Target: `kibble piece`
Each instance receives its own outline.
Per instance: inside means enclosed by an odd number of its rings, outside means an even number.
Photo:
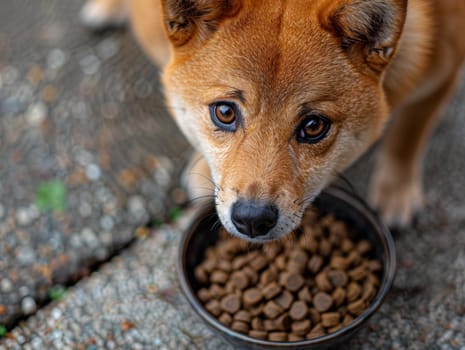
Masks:
[[[236,321],[241,321],[246,323],[250,323],[251,321],[251,317],[250,313],[245,310],[239,310],[236,314],[235,312],[234,319]]]
[[[371,283],[367,282],[365,284],[364,282],[363,292],[361,298],[363,300],[367,302],[369,302],[375,297],[376,293],[377,292],[375,288]]]
[[[339,324],[340,322],[340,314],[337,312],[330,312],[328,313],[323,313],[321,316],[321,323],[323,327],[328,328],[333,327]]]
[[[211,258],[210,258],[204,261],[200,266],[205,269],[208,273],[212,272],[215,269],[216,265],[216,254],[212,251]],[[210,251],[208,249],[207,251],[207,255],[208,257]]]
[[[256,304],[260,301],[262,300],[263,296],[261,292],[256,288],[252,288],[245,290],[242,297],[243,297],[243,302],[245,306],[247,308],[252,306]]]
[[[236,291],[238,290],[234,284],[231,280],[227,280],[229,281],[227,282],[224,288],[226,293],[232,294]]]
[[[268,337],[268,332],[267,332],[263,330],[250,330],[248,334],[250,337],[260,339],[266,340]]]
[[[327,273],[323,271],[324,272],[320,272],[315,278],[315,281],[318,288],[322,291],[328,292],[332,290],[334,288],[333,287],[330,281],[329,281]]]
[[[344,257],[342,256],[334,256],[334,254],[331,258],[330,263],[330,267],[337,270],[347,270],[350,265],[350,261]]]
[[[348,305],[344,304],[338,308],[337,309],[336,311],[340,313],[342,317],[346,315],[347,313],[347,306]]]
[[[281,252],[281,248],[280,245],[271,243],[273,244],[268,244],[264,246],[264,252],[269,261],[270,261],[274,260],[277,255]]]
[[[353,265],[359,265],[362,260],[362,258],[360,254],[357,250],[353,250],[348,254],[347,258],[348,262]]]
[[[366,302],[361,299],[360,299],[350,303],[347,307],[347,309],[352,315],[357,316],[358,316],[364,312],[366,308],[365,303]]]
[[[228,273],[232,270],[232,263],[229,261],[222,259],[218,261],[217,266],[218,269]]]
[[[246,260],[247,258],[247,263],[249,263],[257,257],[260,256],[260,252],[257,250],[251,250],[253,251],[249,251],[245,256]]]
[[[347,288],[347,300],[350,302],[354,301],[357,299],[358,299],[362,292],[362,288],[361,287],[358,283],[353,282],[349,284]]]
[[[285,255],[280,255],[276,258],[275,263],[277,268],[282,271],[283,270],[285,270],[286,266],[287,260]]]
[[[205,303],[206,302],[211,298],[209,290],[205,288],[201,288],[197,293],[198,298],[203,302]]]
[[[288,336],[288,340],[289,342],[300,341],[304,340],[305,338],[301,336],[291,333]]]
[[[307,266],[310,271],[315,274],[319,272],[324,262],[322,257],[318,255],[313,255],[310,259]]]
[[[231,325],[233,319],[232,318],[228,313],[222,313],[218,319],[221,323],[228,327]]]
[[[320,240],[319,249],[320,254],[324,257],[328,257],[331,254],[332,246],[329,240],[325,239]]]
[[[312,232],[308,233],[305,229],[306,232],[302,237],[300,240],[299,245],[304,249],[308,251],[313,254],[317,253],[319,248],[319,244],[317,240],[311,235]]]
[[[373,285],[374,286],[378,286],[380,285],[380,281],[378,277],[374,274],[373,273],[369,273],[366,278],[366,282],[367,282]]]
[[[306,335],[306,339],[311,339],[322,336],[326,335],[326,333],[324,329],[320,323],[316,325],[311,329],[311,331]]]
[[[208,283],[208,278],[209,280],[208,273],[202,265],[198,265],[194,270],[194,275],[196,279],[199,283],[204,284]]]
[[[263,309],[263,305],[262,304],[258,304],[260,305],[256,306],[249,310],[250,314],[254,317],[254,316],[258,316],[262,313]]]
[[[277,327],[275,320],[267,319],[265,319],[264,322],[264,327],[266,331],[276,331],[278,330]]]
[[[284,331],[285,331],[290,327],[292,320],[288,313],[284,313],[276,319],[274,320],[275,330]]]
[[[268,299],[268,300],[273,298],[281,292],[282,288],[277,282],[271,282],[271,283],[264,287],[262,291],[263,294],[266,299]]]
[[[296,250],[292,250],[289,255],[289,260],[301,265],[306,265],[308,261],[308,256],[306,252],[304,250],[300,249],[294,249]]]
[[[360,281],[366,278],[368,274],[367,270],[365,266],[361,265],[349,271],[348,274],[351,279],[355,281]]]
[[[305,271],[306,265],[301,264],[297,262],[290,260],[287,265],[286,271],[292,274],[303,274]]]
[[[339,270],[329,270],[327,274],[328,278],[333,286],[336,288],[345,286],[348,282],[348,278],[347,274],[343,271]]]
[[[354,244],[350,239],[346,238],[344,238],[340,246],[342,251],[345,253],[348,253],[354,249]]]
[[[211,275],[210,277],[210,281],[214,283],[216,283],[224,285],[227,281],[229,276],[226,272],[219,270],[214,270]]]
[[[328,333],[330,333],[328,334],[333,333],[337,331],[343,327],[343,325],[341,324],[339,324],[333,327],[328,328]]]
[[[260,283],[265,286],[272,282],[277,280],[277,274],[273,269],[269,268],[270,269],[266,269],[260,276]]]
[[[316,324],[320,323],[321,319],[320,313],[314,308],[310,308],[308,312],[311,320],[312,322],[312,324]]]
[[[234,259],[232,263],[232,267],[234,270],[238,270],[245,266],[248,262],[248,260],[246,256],[239,256]]]
[[[287,341],[288,337],[288,334],[284,332],[270,332],[268,335],[268,340],[272,341],[283,342]]]
[[[221,313],[222,311],[220,303],[219,304],[218,300],[213,299],[206,304],[205,307],[213,316],[218,317]]]
[[[331,224],[330,229],[331,235],[337,237],[339,241],[340,241],[346,237],[348,231],[347,226],[344,221],[336,220]]]
[[[366,264],[369,271],[373,272],[377,272],[381,271],[383,267],[380,261],[378,260],[369,260]]]
[[[282,307],[273,301],[270,301],[266,303],[264,307],[263,312],[266,316],[272,319],[273,319],[280,315],[284,310]]]
[[[276,298],[274,300],[276,303],[284,309],[289,309],[289,308],[292,303],[294,299],[292,295],[289,291],[285,290]]]
[[[237,272],[233,272],[231,276],[231,280],[236,287],[237,289],[242,290],[246,288],[249,284],[249,278],[247,274],[242,271],[235,271]]]
[[[237,295],[233,294],[228,294],[230,295],[227,295],[221,299],[221,309],[231,314],[233,314],[237,312],[241,306],[241,301],[239,297]]]
[[[250,284],[255,285],[258,281],[259,278],[257,272],[250,267],[248,265],[241,270],[249,277]]]
[[[218,299],[224,295],[225,295],[226,292],[224,288],[223,288],[217,284],[212,284],[209,289],[210,296],[213,298],[217,298]]]
[[[361,241],[357,243],[356,248],[358,252],[362,255],[366,254],[367,253],[372,250],[372,245],[370,241],[366,240],[361,240]]]
[[[278,283],[282,286],[286,288],[287,280],[290,274],[289,272],[285,271],[283,272],[281,272],[278,276]]]
[[[251,322],[251,325],[254,330],[261,330],[261,331],[265,330],[264,322],[263,319],[262,319],[258,317],[254,317]]]
[[[315,295],[313,299],[313,303],[317,311],[321,312],[325,312],[330,309],[333,303],[333,301],[332,297],[328,294],[324,292],[320,292]]]
[[[308,308],[306,302],[301,301],[299,300],[300,301],[295,301],[292,305],[289,312],[291,318],[296,321],[299,321],[306,317],[308,312]]]
[[[335,306],[337,307],[341,306],[344,302],[346,298],[346,290],[340,286],[333,291],[332,295],[331,295]]]
[[[248,334],[249,330],[249,326],[247,323],[239,321],[234,321],[231,326],[231,329],[237,332]]]
[[[293,333],[302,336],[306,334],[310,331],[311,327],[311,323],[310,320],[307,319],[307,320],[296,321],[292,323],[291,328]]]
[[[268,262],[266,258],[262,255],[259,255],[252,260],[251,260],[249,264],[252,268],[253,270],[258,271],[262,270],[264,268],[268,265]]]
[[[289,274],[291,275],[287,276],[286,283],[286,288],[291,291],[294,292],[298,291],[303,285],[305,281],[301,274]]]
[[[352,322],[354,318],[351,315],[347,314],[346,314],[343,319],[342,324],[343,326],[347,325]]]
[[[304,287],[299,291],[298,296],[299,300],[301,300],[307,302],[311,302],[312,300],[312,296],[310,291],[308,287]]]

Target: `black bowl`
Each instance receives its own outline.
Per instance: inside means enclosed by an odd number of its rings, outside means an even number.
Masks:
[[[328,188],[317,197],[314,204],[322,214],[332,214],[359,232],[359,237],[368,239],[373,243],[376,257],[382,262],[381,282],[379,290],[369,307],[358,317],[346,326],[333,333],[312,339],[292,342],[279,342],[256,339],[232,330],[222,324],[205,309],[197,297],[195,292],[200,288],[193,274],[194,269],[203,259],[206,248],[215,244],[218,238],[218,220],[213,205],[199,214],[194,220],[190,228],[184,235],[179,248],[178,267],[178,275],[181,287],[188,301],[196,312],[211,329],[234,345],[246,349],[325,349],[335,347],[342,344],[355,334],[370,317],[378,310],[385,298],[392,284],[395,274],[395,246],[391,235],[389,231],[361,199],[340,188]]]

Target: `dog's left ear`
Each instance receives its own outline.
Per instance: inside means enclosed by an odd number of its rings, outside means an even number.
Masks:
[[[326,9],[322,13],[320,20],[323,27],[334,34],[340,41],[341,48],[342,48],[355,59],[362,60],[366,62],[370,68],[377,73],[381,73],[390,61],[396,50],[397,44],[401,35],[406,16],[408,0],[346,0],[338,1],[328,0]]]
[[[166,31],[170,40],[174,47],[178,48],[195,39],[200,42],[208,38],[216,29],[218,25],[223,19],[234,16],[240,8],[241,0],[161,0]]]

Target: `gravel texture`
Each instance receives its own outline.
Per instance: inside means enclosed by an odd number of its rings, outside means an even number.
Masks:
[[[187,146],[162,108],[155,69],[145,60],[128,33],[120,32],[91,36],[79,27],[76,17],[81,1],[7,0],[0,3],[0,187],[0,324],[12,325],[17,318],[32,314],[0,339],[0,349],[228,349],[233,348],[210,332],[196,317],[179,291],[175,271],[177,248],[182,229],[174,225],[147,235],[142,231],[134,244],[95,272],[69,289],[61,300],[41,307],[57,283],[66,283],[87,274],[94,263],[106,259],[119,247],[132,240],[136,228],[152,216],[162,217],[172,201],[169,196],[172,179],[177,177]],[[430,144],[425,163],[425,185],[427,205],[413,228],[397,233],[398,271],[393,288],[381,310],[373,317],[366,328],[347,345],[347,349],[444,349],[465,350],[465,183],[463,174],[465,167],[465,88],[464,84],[450,105]],[[375,149],[346,173],[357,191],[365,195]],[[66,189],[64,211],[43,210],[40,193],[54,188],[60,199]]]
[[[7,0],[0,3],[0,325],[11,326],[18,319],[33,313],[49,296],[51,288],[58,284],[67,284],[87,274],[93,265],[106,259],[134,238],[135,228],[148,222],[150,218],[164,219],[175,204],[169,195],[189,150],[186,143],[165,111],[158,81],[158,72],[145,58],[128,32],[116,32],[93,35],[78,24],[77,13],[83,1],[38,0]]]

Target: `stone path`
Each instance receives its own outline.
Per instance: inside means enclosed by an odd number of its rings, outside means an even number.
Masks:
[[[165,219],[183,199],[176,180],[189,149],[162,107],[156,71],[144,57],[127,32],[114,32],[93,37],[78,25],[76,15],[82,1],[36,0],[3,0],[0,7],[0,349],[231,349],[229,345],[206,329],[187,304],[178,287],[175,270],[177,246],[187,220],[151,231],[139,227],[152,218]],[[462,85],[432,140],[425,162],[426,207],[414,228],[397,234],[398,270],[394,286],[384,305],[368,326],[347,345],[348,349],[442,349],[465,350],[465,179],[463,175],[465,167],[465,84]],[[347,172],[357,191],[364,194],[372,164],[374,150]],[[65,291],[57,287],[77,282]],[[8,326],[8,333],[2,337],[2,326]],[[43,306],[50,298],[56,300]]]
[[[56,286],[70,283],[88,274],[92,266],[106,259],[135,238],[135,228],[155,219],[163,222],[176,204],[171,195],[180,169],[189,151],[186,143],[165,111],[158,81],[158,72],[145,58],[128,32],[117,32],[93,35],[78,25],[77,14],[82,2],[53,0],[42,1],[6,0],[0,3],[0,325],[11,326],[17,320],[32,313],[57,290]],[[175,191],[177,201],[182,201],[182,193]]]

